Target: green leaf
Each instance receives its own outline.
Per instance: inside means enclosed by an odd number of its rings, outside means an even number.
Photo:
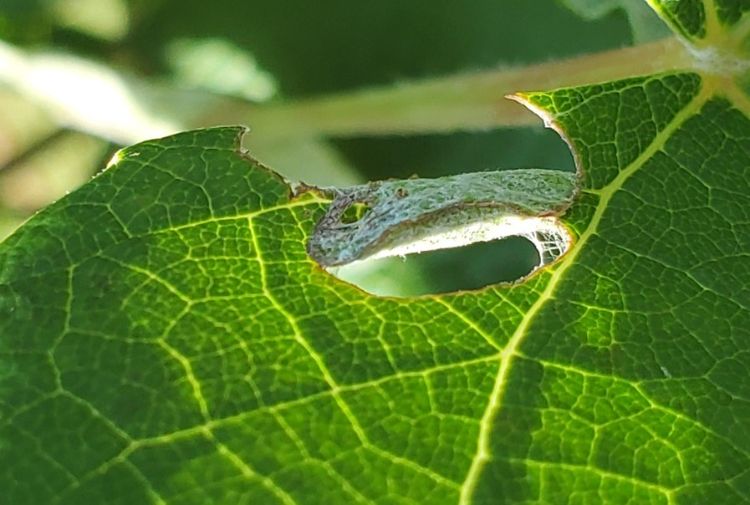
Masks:
[[[743,19],[744,14],[750,10],[750,3],[744,0],[647,0],[662,18],[669,23],[672,28],[695,44],[705,43],[722,46],[726,49],[728,45],[725,38],[731,38],[738,35],[746,35],[747,27],[743,26],[736,27],[735,25],[742,20],[743,25],[747,24],[747,19]]]
[[[695,45],[696,68],[571,89],[519,95],[567,138],[576,153],[584,186],[564,220],[577,238],[565,256],[520,283],[449,295],[410,299],[376,298],[333,278],[308,257],[304,247],[328,202],[315,191],[292,191],[280,177],[239,153],[238,127],[190,132],[128,148],[97,178],[36,216],[0,246],[0,486],[8,504],[158,503],[173,504],[224,503],[750,503],[750,214],[750,107],[740,84],[746,81],[744,2],[655,1],[661,14]]]

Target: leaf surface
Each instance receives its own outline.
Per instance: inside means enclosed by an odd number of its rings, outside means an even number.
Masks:
[[[8,503],[141,503],[170,504],[228,503],[748,503],[750,498],[750,128],[742,62],[747,22],[745,2],[683,0],[650,3],[694,46],[700,72],[690,70],[520,96],[569,140],[582,171],[582,191],[564,219],[577,238],[567,254],[522,283],[467,293],[411,299],[378,298],[335,280],[306,255],[306,242],[328,203],[312,191],[295,196],[283,179],[238,152],[238,127],[190,132],[130,147],[100,176],[34,218],[0,246],[0,485]],[[706,47],[722,56],[706,64]]]

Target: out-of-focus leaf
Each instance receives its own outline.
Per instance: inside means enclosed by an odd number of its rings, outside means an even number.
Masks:
[[[633,34],[633,38],[636,43],[642,43],[665,37],[670,35],[670,31],[644,0],[559,0],[585,19],[597,19],[607,15],[614,10],[621,9],[627,14]]]
[[[266,101],[275,95],[277,87],[275,79],[267,72],[261,69],[251,55],[223,39],[180,39],[170,42],[167,51],[170,64],[174,71],[174,79],[182,85],[204,89],[214,92],[235,96],[258,102]]]

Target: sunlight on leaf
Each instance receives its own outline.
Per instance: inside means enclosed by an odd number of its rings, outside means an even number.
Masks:
[[[517,94],[571,145],[578,163],[580,194],[561,219],[576,238],[566,255],[517,284],[490,286],[479,291],[400,299],[372,296],[333,277],[308,256],[306,247],[331,200],[319,190],[293,192],[287,182],[240,150],[241,127],[188,132],[128,147],[95,179],[38,214],[0,245],[0,462],[0,486],[10,504],[183,503],[427,503],[450,504],[540,503],[675,504],[750,503],[750,314],[749,297],[750,107],[736,75],[721,66],[694,68],[558,90]],[[747,34],[746,2],[651,1],[696,50],[708,47],[735,57]]]

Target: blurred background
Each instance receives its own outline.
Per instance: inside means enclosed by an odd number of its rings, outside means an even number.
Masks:
[[[103,168],[119,146],[189,128],[219,124],[247,124],[254,130],[246,140],[253,154],[289,178],[322,185],[348,185],[368,180],[417,175],[425,178],[478,170],[533,167],[573,170],[572,158],[562,140],[536,120],[517,128],[462,128],[438,133],[426,131],[362,133],[373,114],[372,107],[354,104],[343,111],[365,127],[322,133],[313,126],[327,118],[283,114],[285,105],[377,86],[398,89],[418,80],[526,65],[629,45],[664,35],[641,0],[568,0],[568,6],[553,0],[380,0],[376,2],[281,0],[271,2],[256,0],[0,0],[0,238],[6,236],[37,210],[65,195]],[[337,273],[375,292],[404,295],[475,288],[524,275],[539,261],[532,246],[522,238],[392,260],[381,260],[370,266]]]

